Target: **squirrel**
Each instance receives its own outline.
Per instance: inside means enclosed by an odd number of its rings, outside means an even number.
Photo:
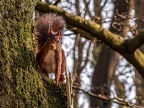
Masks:
[[[64,76],[63,74],[66,68],[66,61],[65,57],[64,52],[61,47],[61,43],[60,42],[62,38],[62,34],[66,25],[66,24],[63,18],[62,17],[57,15],[58,14],[51,13],[49,14],[45,14],[40,17],[37,21],[36,27],[37,31],[38,46],[38,50],[39,50],[36,56],[36,59],[38,63],[38,69],[39,73],[44,73],[47,75],[50,73],[55,73],[55,78],[54,82],[55,82],[57,86],[60,86],[64,80]]]

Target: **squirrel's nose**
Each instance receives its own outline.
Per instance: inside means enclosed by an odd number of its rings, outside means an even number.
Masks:
[[[52,44],[51,46],[52,50],[54,50],[58,47],[57,46],[56,44]]]

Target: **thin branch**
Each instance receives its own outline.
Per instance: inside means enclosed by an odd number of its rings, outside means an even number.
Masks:
[[[75,67],[79,66],[78,63],[78,61],[75,53],[77,52],[76,49],[77,46],[78,48],[78,45],[80,38],[78,33],[75,39],[75,43],[73,49],[74,53],[73,54],[74,65],[73,70],[74,74],[78,72],[76,70],[77,68]]]
[[[131,53],[132,53],[138,48],[144,44],[144,31],[140,32],[137,37],[136,35],[134,38],[126,40],[125,42],[127,46],[128,51]]]
[[[89,7],[88,7],[90,3],[90,0],[86,1],[87,0],[83,0],[85,6],[85,10],[84,17],[85,17],[87,13],[90,17],[92,17],[89,10]]]
[[[82,65],[82,69],[86,66],[89,60],[90,53],[91,43],[92,42],[90,42],[87,49],[86,53],[86,57],[83,67]]]
[[[83,30],[77,27],[73,27],[73,26],[67,24],[68,29],[70,29],[72,31],[76,34],[80,34],[81,37],[85,37],[85,38],[94,42],[100,41],[95,37],[94,37],[90,34],[87,32],[86,32]]]
[[[73,86],[73,89],[76,89],[85,93],[89,95],[100,99],[108,102],[112,102],[117,104],[122,105],[133,108],[137,107],[141,107],[142,108],[143,106],[134,105],[127,101],[123,99],[118,97],[116,98],[110,98],[106,96],[99,94],[95,94],[91,92],[87,91],[85,91],[85,90],[80,88],[76,86]]]
[[[82,64],[83,60],[83,50],[86,43],[86,40],[82,41],[82,39],[80,37],[78,44],[78,61],[79,61],[77,66],[79,66],[78,70],[77,68],[77,73],[80,73],[78,75],[82,72],[83,68],[84,68]]]
[[[56,5],[62,1],[60,0],[56,0],[54,4],[52,5]]]
[[[72,87],[73,83],[71,78],[71,74],[68,69],[67,64],[66,67],[66,71],[65,69],[66,79],[66,86],[67,100],[67,108],[73,108],[73,100],[71,95],[72,93]]]
[[[102,5],[99,11],[98,14],[99,16],[101,12],[105,6],[107,4],[108,0],[105,0],[103,6]]]
[[[75,33],[69,33],[67,34],[62,35],[65,36],[75,35]]]

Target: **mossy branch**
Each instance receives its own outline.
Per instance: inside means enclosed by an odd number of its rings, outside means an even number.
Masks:
[[[133,52],[142,45],[144,44],[144,31],[143,31],[138,34],[138,35],[131,39],[126,40],[125,42],[127,45],[127,49],[128,47],[129,52]]]
[[[65,85],[66,84],[62,84],[62,85],[61,87],[57,87],[55,83],[54,85],[54,82],[48,78],[45,74],[40,74],[41,78],[42,78],[42,82],[43,82],[45,89],[46,87],[46,93],[45,91],[44,95],[46,98],[49,104],[49,108],[65,108],[67,107],[67,103],[65,102],[67,102],[67,98],[65,90],[66,90]]]
[[[92,39],[96,38],[100,40],[106,44],[114,50],[118,52],[123,56],[137,69],[144,79],[144,56],[138,49],[133,52],[130,52],[128,48],[127,42],[122,37],[107,30],[103,28],[103,27],[96,23],[92,21],[87,20],[79,16],[75,16],[53,5],[49,5],[42,2],[38,2],[35,8],[37,10],[44,13],[53,12],[57,13],[58,15],[62,15],[65,19],[67,23],[68,24],[72,26],[76,27],[90,34],[91,35],[82,35],[85,37]]]

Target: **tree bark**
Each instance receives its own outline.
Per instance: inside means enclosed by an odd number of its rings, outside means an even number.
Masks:
[[[41,79],[36,70],[36,63],[34,55],[33,40],[31,24],[32,26],[32,18],[34,10],[34,7],[36,4],[35,0],[2,0],[0,3],[0,107],[5,108],[38,108],[36,107],[43,108],[47,108],[52,105],[54,105],[57,107],[66,107],[66,100],[65,102],[66,97],[64,93],[60,93],[60,88],[59,90],[52,82],[53,86],[52,86],[51,87],[47,80]],[[64,97],[60,99],[64,102],[61,105],[61,102],[59,98],[54,98],[53,94],[54,95],[58,97],[61,97],[62,94]],[[54,87],[58,89],[53,89],[53,90],[46,88],[52,88]],[[47,103],[50,102],[49,104]]]
[[[135,2],[135,14],[137,21],[136,19],[137,31],[138,33],[141,32],[144,28],[143,29],[144,25],[144,20],[143,22],[144,16],[143,8],[144,6],[144,2],[140,0],[135,0],[134,4]],[[135,75],[135,79],[134,82],[135,80],[136,92],[136,104],[141,105],[143,105],[144,95],[143,96],[144,84],[144,80],[138,72],[136,69]],[[140,48],[140,49],[144,54],[144,46],[143,44]]]
[[[35,5],[35,2],[31,0],[32,1],[26,0],[25,2],[20,0],[18,1],[14,1],[12,2],[8,0],[7,1],[3,0],[2,1],[2,6],[0,6],[1,14],[1,26],[0,41],[1,39],[0,46],[1,46],[0,51],[0,82],[0,94],[1,92],[0,99],[0,106],[3,107],[33,107],[40,106],[38,107],[46,106],[48,105],[45,97],[43,96],[44,88],[35,70],[35,62],[33,50],[33,45],[32,40],[31,29],[32,15],[34,10],[34,6],[32,6],[33,2]]]

